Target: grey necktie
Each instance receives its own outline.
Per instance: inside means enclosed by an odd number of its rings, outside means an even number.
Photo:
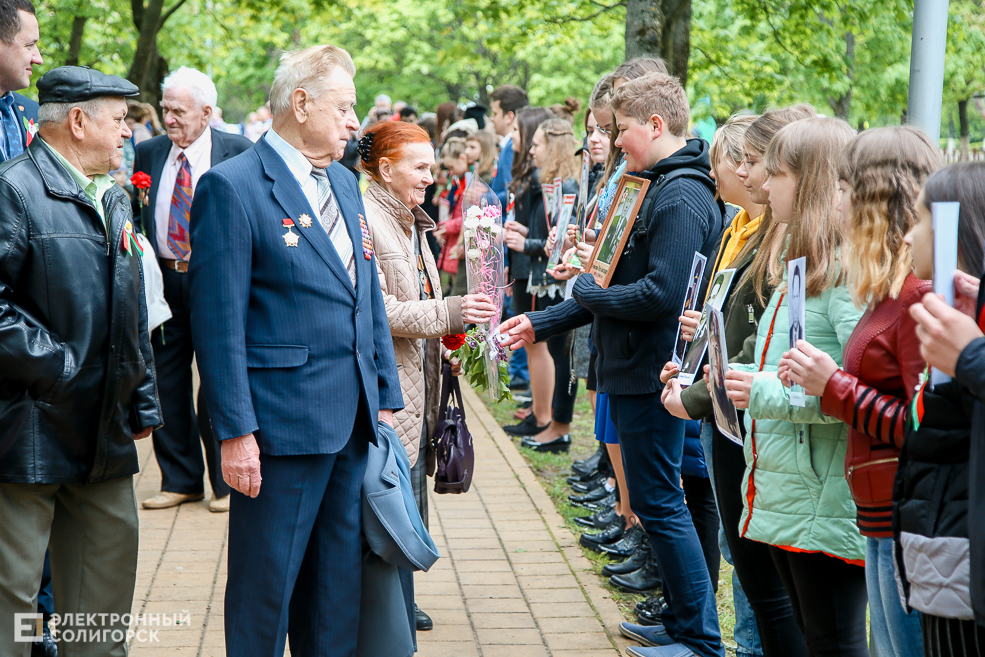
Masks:
[[[334,196],[325,169],[313,167],[311,174],[316,179],[319,205],[319,219],[323,228],[328,235],[348,273],[354,288],[356,284],[356,272],[353,245],[347,230],[345,222]]]

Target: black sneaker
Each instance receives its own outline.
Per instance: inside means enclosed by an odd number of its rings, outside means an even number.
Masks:
[[[587,528],[594,529],[603,529],[613,522],[617,518],[622,520],[622,517],[616,512],[614,507],[606,507],[586,517],[578,517],[574,518],[575,523]]]

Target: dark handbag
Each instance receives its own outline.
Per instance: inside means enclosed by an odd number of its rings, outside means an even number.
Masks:
[[[460,494],[468,491],[472,481],[475,457],[472,437],[465,423],[465,416],[461,390],[458,377],[452,376],[450,364],[444,363],[442,373],[442,388],[439,416],[433,439],[436,462],[434,492],[440,494]]]

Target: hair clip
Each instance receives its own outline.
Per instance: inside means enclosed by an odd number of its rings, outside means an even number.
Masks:
[[[371,150],[375,135],[372,131],[366,134],[359,139],[357,148],[362,161],[369,161],[371,158]]]

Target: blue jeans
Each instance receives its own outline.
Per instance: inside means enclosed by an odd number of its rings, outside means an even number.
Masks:
[[[667,412],[660,401],[660,393],[641,395],[609,395],[610,415],[619,435],[631,505],[648,535],[663,578],[663,593],[671,611],[662,618],[669,636],[701,657],[724,657],[714,593],[702,550],[680,486],[685,423]]]
[[[735,615],[735,623],[733,631],[733,638],[736,643],[736,651],[737,657],[763,657],[763,651],[754,613],[737,575],[733,569],[731,578],[732,582],[733,600]],[[713,438],[713,424],[704,420],[701,425],[700,439],[709,475],[714,490],[715,488],[714,465],[712,442]],[[719,546],[723,557],[728,564],[734,565],[724,530],[720,527],[719,534]]]
[[[895,578],[893,562],[894,542],[892,538],[872,538],[867,538],[865,572],[870,611],[872,637],[879,657],[922,657],[924,653],[919,611],[914,610],[907,614],[902,604]]]

